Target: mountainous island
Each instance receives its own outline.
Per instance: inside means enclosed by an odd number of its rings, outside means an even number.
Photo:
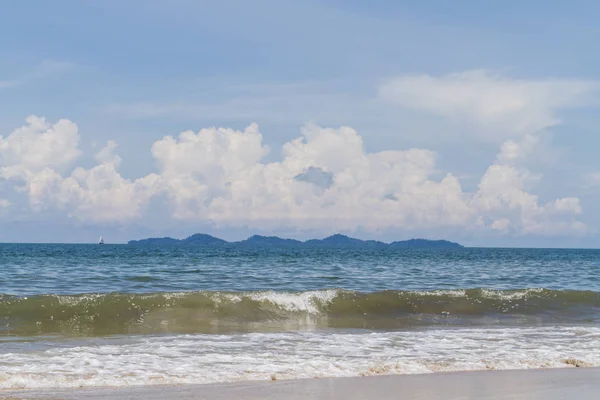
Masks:
[[[360,249],[457,249],[464,247],[460,244],[444,240],[413,239],[388,243],[372,240],[362,240],[339,234],[332,235],[323,239],[312,239],[305,241],[268,236],[255,235],[241,241],[231,242],[206,234],[197,233],[184,239],[175,239],[170,237],[141,239],[128,241],[128,245],[149,246],[174,246],[189,245],[199,247],[223,247],[246,248],[268,247],[285,248],[337,248]]]

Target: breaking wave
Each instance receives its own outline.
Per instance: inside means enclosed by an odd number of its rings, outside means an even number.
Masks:
[[[292,330],[309,327],[355,328],[362,329],[402,329],[422,326],[525,325],[554,323],[597,323],[600,319],[600,293],[589,291],[561,291],[545,289],[499,290],[474,289],[423,291],[386,291],[367,293],[331,289],[317,291],[295,292],[212,292],[208,291],[140,294],[122,293],[63,295],[45,295],[25,297],[0,295],[0,334],[15,336],[45,335],[49,334],[94,336],[99,335],[147,333],[206,333]]]

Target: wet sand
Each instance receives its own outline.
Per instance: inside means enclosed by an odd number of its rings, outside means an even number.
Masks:
[[[519,399],[524,400],[555,400],[559,399],[596,400],[600,398],[600,368],[564,368],[560,369],[460,372],[413,375],[379,376],[369,377],[256,382],[201,385],[129,387],[125,388],[105,388],[18,390],[0,391],[0,399],[86,399],[91,400],[118,399],[145,400],[196,399],[227,400],[231,399],[248,400],[297,400],[304,399],[325,400],[402,399],[431,400],[435,399],[454,400],[476,399],[493,400]]]

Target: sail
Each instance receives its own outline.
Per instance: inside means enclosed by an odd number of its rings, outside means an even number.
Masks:
[[[102,236],[101,235],[98,243],[100,244],[104,244],[104,241]]]

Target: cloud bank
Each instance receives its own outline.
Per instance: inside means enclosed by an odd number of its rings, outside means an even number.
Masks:
[[[77,126],[72,122],[64,119],[51,126],[43,118],[29,117],[27,124],[0,140],[2,162],[0,177],[19,183],[20,190],[27,192],[33,210],[55,208],[84,221],[99,222],[123,222],[142,217],[144,208],[153,196],[167,196],[173,218],[212,221],[220,225],[264,228],[293,225],[300,228],[350,230],[360,227],[366,230],[382,230],[390,228],[423,229],[453,226],[468,229],[486,229],[541,234],[584,232],[586,227],[575,218],[581,211],[578,198],[567,197],[544,203],[525,189],[527,181],[532,178],[528,173],[509,164],[492,164],[481,179],[478,189],[470,193],[463,190],[458,179],[449,172],[437,180],[436,153],[426,149],[393,150],[371,153],[365,151],[361,136],[349,126],[335,129],[309,125],[303,129],[301,136],[284,144],[282,161],[266,163],[262,161],[269,151],[256,124],[252,124],[243,131],[221,128],[207,128],[196,132],[183,132],[177,137],[168,136],[152,144],[151,151],[159,170],[136,180],[123,179],[118,170],[120,157],[115,154],[116,143],[111,141],[96,155],[97,165],[89,169],[77,167],[67,174],[58,172],[79,155]]]
[[[304,127],[299,136],[282,147],[280,161],[264,162],[271,150],[264,142],[258,125],[253,123],[242,131],[215,127],[183,132],[176,137],[168,136],[154,142],[149,149],[157,165],[157,171],[135,180],[124,179],[119,171],[121,159],[116,152],[117,144],[111,140],[96,155],[96,164],[93,168],[71,167],[80,155],[78,128],[72,121],[64,120],[51,124],[43,118],[31,116],[22,127],[0,139],[0,179],[14,182],[17,188],[27,194],[32,210],[55,209],[86,222],[124,223],[144,216],[144,210],[153,198],[166,198],[171,218],[212,222],[220,226],[266,229],[292,226],[300,229],[384,231],[388,229],[419,230],[451,227],[472,231],[485,230],[503,233],[542,235],[584,234],[588,228],[579,219],[582,212],[578,198],[569,196],[543,202],[527,188],[541,177],[520,166],[522,161],[536,152],[540,131],[558,123],[555,110],[575,104],[595,86],[585,82],[559,81],[521,81],[502,79],[480,70],[440,77],[414,76],[394,78],[380,87],[379,97],[395,104],[478,125],[483,136],[488,135],[486,127],[492,127],[490,135],[504,130],[498,153],[482,176],[475,190],[466,192],[455,175],[437,168],[435,151],[420,148],[367,152],[360,134],[351,127],[328,128],[310,124]]]

